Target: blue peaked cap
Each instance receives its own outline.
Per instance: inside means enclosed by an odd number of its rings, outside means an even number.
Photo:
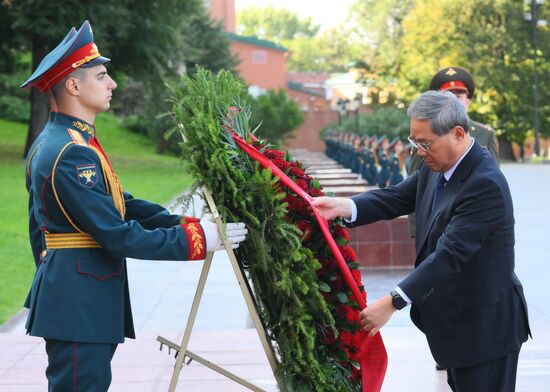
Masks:
[[[30,77],[20,87],[25,88],[36,86],[43,92],[48,90],[58,82],[79,67],[86,68],[104,64],[111,60],[100,55],[93,41],[93,33],[90,23],[86,20],[77,32],[73,26],[57,47],[47,54]]]

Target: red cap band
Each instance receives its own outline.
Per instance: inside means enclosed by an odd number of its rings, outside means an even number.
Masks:
[[[97,46],[92,41],[77,50],[64,60],[47,71],[34,86],[39,88],[41,92],[45,92],[66,76],[82,65],[100,56]]]
[[[446,83],[442,85],[439,89],[440,91],[457,90],[463,90],[467,92],[468,92],[468,90],[464,83],[461,81],[454,80]]]

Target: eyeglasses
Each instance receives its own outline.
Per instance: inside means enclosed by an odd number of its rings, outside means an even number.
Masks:
[[[429,153],[429,148],[441,135],[438,136],[433,140],[427,143],[420,143],[415,140],[412,136],[408,135],[408,140],[414,148],[419,149],[425,152],[425,153]]]

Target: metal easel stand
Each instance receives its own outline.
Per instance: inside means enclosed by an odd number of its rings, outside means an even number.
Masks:
[[[182,340],[180,345],[160,336],[156,338],[161,344],[161,350],[164,345],[168,346],[170,353],[171,349],[176,350],[176,360],[169,388],[169,392],[175,392],[177,384],[184,362],[188,365],[194,360],[203,365],[236,382],[253,391],[260,392],[264,390],[198,355],[188,350],[188,345],[206,282],[213,258],[213,252],[209,252],[206,256],[201,273]],[[223,239],[223,243],[227,252],[234,272],[240,287],[254,325],[256,329],[266,355],[274,374],[277,364],[273,349],[267,338],[265,330],[257,312],[251,292],[243,272],[240,268],[234,252],[227,238],[222,234]],[[202,190],[220,232],[225,233],[222,222],[210,191],[204,186]]]

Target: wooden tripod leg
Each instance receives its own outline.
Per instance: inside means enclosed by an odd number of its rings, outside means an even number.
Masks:
[[[169,388],[169,392],[175,392],[180,373],[183,365],[184,358],[186,357],[188,345],[200,303],[203,293],[207,277],[211,266],[214,254],[213,252],[209,252],[206,256],[196,290],[189,316],[180,347],[177,357]]]
[[[233,270],[237,279],[251,317],[270,365],[274,374],[277,366],[277,362],[271,345],[267,338],[267,335],[256,309],[252,295],[247,286],[246,282],[246,278],[243,274],[240,268],[234,252],[228,240],[225,235],[225,230],[214,201],[210,192],[206,187],[203,187],[203,192],[213,216],[222,236],[223,242],[228,255],[230,259]]]

